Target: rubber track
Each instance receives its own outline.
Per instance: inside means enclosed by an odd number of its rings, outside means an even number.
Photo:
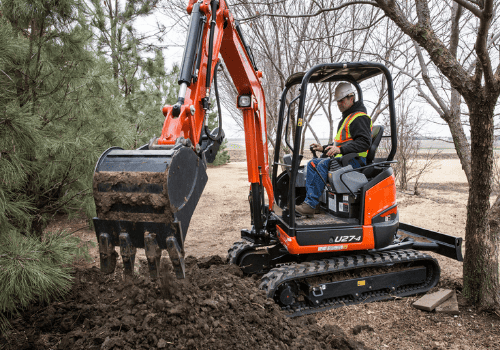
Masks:
[[[402,286],[390,292],[381,290],[362,293],[358,298],[344,297],[327,299],[317,306],[313,306],[307,301],[298,302],[293,305],[281,308],[289,317],[293,317],[310,314],[353,304],[366,303],[400,297],[408,296],[423,293],[434,287],[439,280],[440,270],[437,260],[429,255],[415,250],[397,250],[381,253],[373,253],[340,257],[275,268],[263,276],[261,280],[260,288],[265,291],[268,297],[274,299],[274,294],[280,285],[285,282],[294,280],[346,272],[350,270],[391,266],[397,264],[417,263],[416,266],[426,263],[431,265],[431,271],[423,284]]]
[[[238,259],[244,251],[253,249],[254,247],[255,246],[251,243],[246,241],[240,241],[233,243],[233,246],[228,250],[227,261],[230,264],[234,264],[238,265]]]

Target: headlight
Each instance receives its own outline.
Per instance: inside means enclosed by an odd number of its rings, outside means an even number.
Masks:
[[[250,107],[251,103],[251,96],[249,95],[240,95],[238,99],[238,106],[241,107]]]

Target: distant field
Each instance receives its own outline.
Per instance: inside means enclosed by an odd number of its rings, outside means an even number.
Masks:
[[[454,150],[454,146],[452,142],[448,142],[436,140],[421,140],[421,148],[425,149],[429,149]],[[228,142],[227,149],[232,150],[245,149],[245,143],[244,139],[229,139]],[[316,140],[310,139],[305,140],[306,145],[312,144]],[[329,140],[321,140],[321,144],[327,144]]]
[[[453,143],[439,140],[421,140],[420,152],[425,152],[426,154],[428,150],[433,150],[440,151],[441,154],[446,157],[449,157],[456,154]],[[245,150],[245,139],[232,139],[228,141],[226,149],[232,151]],[[500,153],[500,142],[496,141],[494,145],[496,154]],[[306,139],[304,144],[308,145],[316,141],[312,139]],[[328,140],[321,140],[321,144],[328,144]]]

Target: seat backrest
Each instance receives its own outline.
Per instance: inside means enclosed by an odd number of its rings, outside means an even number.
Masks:
[[[372,142],[367,154],[366,161],[367,165],[371,164],[372,163],[376,153],[376,151],[379,145],[383,135],[384,129],[385,128],[381,125],[374,125],[372,128],[372,132],[371,134],[372,138]]]

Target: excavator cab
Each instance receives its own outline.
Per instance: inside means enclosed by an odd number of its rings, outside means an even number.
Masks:
[[[277,129],[276,150],[285,144],[291,152],[282,157],[276,152],[272,166],[272,182],[274,194],[273,208],[268,209],[265,222],[266,234],[255,234],[256,230],[242,230],[243,241],[237,243],[229,250],[228,261],[239,265],[244,272],[250,274],[263,274],[260,287],[290,316],[298,316],[347,305],[407,296],[425,292],[435,286],[439,280],[440,270],[437,259],[419,250],[429,250],[460,261],[462,239],[400,223],[396,197],[396,185],[392,167],[397,145],[397,134],[392,77],[385,65],[369,62],[320,64],[303,73],[296,73],[288,78],[282,95]],[[298,216],[294,208],[305,200],[307,169],[301,150],[303,145],[302,130],[306,125],[305,110],[311,85],[347,81],[356,87],[358,99],[364,100],[360,82],[377,77],[384,77],[387,88],[389,126],[374,125],[372,129],[372,144],[368,152],[366,166],[354,169],[348,163],[356,154],[343,155],[341,165],[330,169],[320,201],[319,213],[310,218]],[[383,154],[377,151],[383,137],[388,140]],[[287,96],[291,92],[298,92],[298,96]],[[412,237],[426,239],[425,243]],[[292,142],[289,135],[294,135]]]
[[[287,235],[285,242],[297,242],[297,247],[291,249],[291,253],[306,251],[355,251],[381,248],[391,244],[398,229],[398,220],[395,183],[391,163],[396,152],[397,135],[393,88],[391,75],[383,64],[369,62],[320,64],[303,73],[296,73],[288,78],[282,96],[277,131],[276,150],[284,143],[293,153],[283,156],[283,164],[279,160],[279,153],[275,155],[273,170],[273,184],[275,201],[274,210],[281,223],[277,229],[280,235]],[[387,83],[388,108],[389,114],[388,153],[384,158],[374,159],[384,132],[383,126],[376,124],[372,130],[372,144],[367,157],[367,165],[355,170],[347,163],[357,154],[346,154],[341,159],[341,166],[331,167],[325,182],[325,189],[320,199],[319,213],[313,218],[300,217],[295,214],[295,207],[304,200],[306,191],[307,166],[301,165],[302,157],[300,151],[303,147],[302,130],[305,126],[304,110],[313,84],[329,84],[344,81],[350,82],[357,89],[357,99],[363,101],[363,92],[360,86],[361,82],[383,75]],[[295,138],[292,143],[288,140],[291,112],[296,111]],[[299,95],[294,98],[286,96],[300,83]],[[279,166],[286,168],[280,175]],[[333,242],[340,245],[329,245]]]

